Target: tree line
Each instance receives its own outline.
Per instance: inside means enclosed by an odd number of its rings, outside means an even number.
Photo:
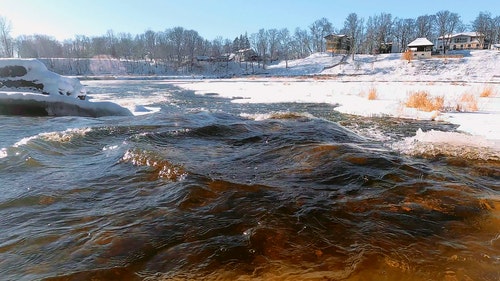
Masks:
[[[90,37],[83,35],[77,35],[72,39],[61,42],[50,36],[41,34],[23,35],[13,38],[10,34],[12,26],[7,18],[0,16],[0,57],[41,58],[90,58],[104,55],[119,59],[136,60],[148,60],[167,63],[178,67],[193,62],[198,56],[217,57],[251,48],[264,63],[271,61],[304,58],[315,52],[326,52],[324,37],[332,33],[345,34],[350,37],[350,49],[353,54],[375,54],[384,50],[387,42],[391,42],[403,50],[405,46],[415,38],[425,37],[432,41],[441,36],[457,32],[474,31],[485,35],[485,40],[491,43],[500,43],[500,16],[494,16],[489,12],[480,12],[472,23],[464,24],[458,14],[445,10],[432,15],[423,15],[416,18],[404,18],[394,17],[389,13],[382,13],[362,19],[354,12],[347,16],[342,27],[335,28],[327,18],[318,19],[306,28],[297,27],[293,32],[286,28],[278,29],[262,29],[249,35],[246,32],[233,40],[220,37],[210,40],[204,39],[197,31],[178,27],[169,28],[163,31],[148,30],[141,34],[119,33],[109,30],[105,35]]]

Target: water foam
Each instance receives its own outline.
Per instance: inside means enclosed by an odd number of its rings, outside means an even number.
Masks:
[[[55,142],[64,143],[70,142],[76,137],[83,137],[87,134],[93,130],[90,128],[76,128],[74,129],[68,129],[64,131],[60,132],[56,132],[42,133],[41,136],[44,140]]]

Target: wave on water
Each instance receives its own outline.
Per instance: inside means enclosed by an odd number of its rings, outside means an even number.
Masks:
[[[27,146],[34,147],[42,145],[42,142],[60,143],[61,144],[66,143],[70,143],[74,138],[81,137],[85,137],[86,134],[92,131],[92,128],[76,128],[72,129],[68,129],[64,131],[54,132],[48,132],[40,133],[36,135],[25,137],[15,143],[10,147],[5,147],[0,150],[0,159],[13,155],[19,154],[19,149]]]
[[[432,130],[425,132],[419,129],[414,137],[406,138],[392,145],[395,150],[407,155],[428,158],[435,158],[441,156],[465,159],[470,160],[495,161],[500,161],[500,144],[479,136],[473,136],[457,132],[445,132]]]
[[[0,204],[2,238],[0,249],[9,258],[0,261],[0,275],[8,280],[28,279],[39,280],[281,280],[481,280],[494,280],[500,260],[498,224],[497,166],[488,162],[474,175],[467,174],[469,167],[448,165],[421,157],[405,157],[409,154],[420,156],[432,146],[444,151],[453,141],[458,148],[467,144],[479,154],[487,144],[458,133],[423,131],[394,145],[404,156],[385,146],[383,141],[374,141],[351,130],[358,122],[352,119],[347,128],[332,120],[280,107],[256,112],[272,112],[260,114],[190,112],[138,117],[128,125],[116,125],[115,119],[90,127],[87,123],[79,129],[32,131],[29,137],[12,139],[14,144],[0,151],[2,180],[13,186]],[[27,156],[40,160],[41,166],[24,168]],[[495,159],[496,152],[488,152],[485,159]],[[361,124],[360,128],[372,129],[372,124]],[[373,130],[388,128],[382,123]],[[435,150],[431,155],[444,154]]]
[[[17,142],[13,147],[19,147],[28,144],[29,141],[36,139],[41,139],[45,141],[53,142],[66,143],[70,142],[76,137],[83,137],[93,129],[91,128],[75,128],[73,129],[68,129],[64,131],[57,132],[53,132],[41,133],[37,135],[25,138]]]
[[[153,174],[159,178],[167,179],[173,181],[181,180],[188,174],[181,165],[176,165],[164,159],[158,155],[151,151],[147,151],[138,149],[131,149],[126,151],[125,155],[122,157],[121,161],[124,163],[131,163],[136,166],[142,166],[147,167],[153,169]]]

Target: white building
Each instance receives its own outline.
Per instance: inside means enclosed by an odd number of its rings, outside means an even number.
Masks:
[[[432,49],[434,45],[432,42],[431,42],[426,38],[418,38],[416,39],[407,45],[408,49],[412,51],[414,59],[431,58],[432,53]]]
[[[443,46],[448,50],[460,50],[483,49],[489,49],[489,44],[485,41],[485,37],[483,34],[475,32],[462,32],[464,33],[450,34],[444,36],[440,36],[437,40],[436,49],[441,52],[443,51]]]

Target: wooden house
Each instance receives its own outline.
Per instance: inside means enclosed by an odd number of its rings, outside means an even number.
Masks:
[[[337,34],[331,34],[324,37],[326,41],[326,50],[327,52],[331,52],[333,54],[348,54],[350,50],[350,39],[351,38],[346,35],[342,34],[335,35]]]

